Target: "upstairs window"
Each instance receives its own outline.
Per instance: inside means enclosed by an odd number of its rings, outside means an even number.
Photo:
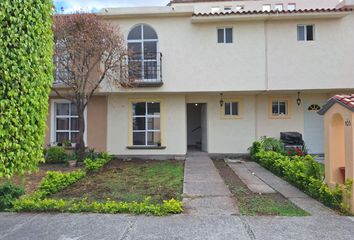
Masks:
[[[297,36],[298,41],[314,41],[314,25],[298,25],[297,28],[297,32],[298,38]]]
[[[263,13],[264,12],[268,12],[271,11],[271,5],[269,4],[264,4],[262,8]]]
[[[211,13],[216,13],[220,12],[220,7],[212,7],[211,9]]]
[[[129,78],[135,81],[141,81],[146,82],[155,81],[159,81],[159,70],[160,60],[158,50],[158,36],[153,28],[145,24],[139,24],[130,31],[128,35],[129,64]]]
[[[296,4],[294,3],[289,3],[287,7],[287,10],[290,11],[295,11],[296,9]]]
[[[225,6],[224,8],[224,12],[231,12],[232,11],[232,7],[230,6]]]
[[[217,42],[220,43],[232,43],[233,41],[233,29],[231,28],[218,28],[217,31]]]
[[[276,11],[283,11],[283,4],[276,4],[274,8]]]
[[[236,7],[236,11],[240,11],[244,10],[244,6],[242,5],[237,5]]]

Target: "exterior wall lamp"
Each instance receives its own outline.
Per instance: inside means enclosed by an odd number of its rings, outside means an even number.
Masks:
[[[298,97],[296,101],[298,106],[300,106],[302,102],[302,101],[300,97],[300,92],[298,92]]]
[[[219,104],[220,102],[220,107],[223,107],[224,103],[223,97],[223,93],[221,93],[220,96],[220,100]]]

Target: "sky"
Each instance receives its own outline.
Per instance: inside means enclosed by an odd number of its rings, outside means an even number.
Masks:
[[[55,5],[58,12],[63,12],[62,9],[64,10],[64,13],[69,13],[79,11],[91,12],[92,11],[97,11],[103,8],[116,7],[125,7],[148,6],[165,6],[170,0],[54,0]]]

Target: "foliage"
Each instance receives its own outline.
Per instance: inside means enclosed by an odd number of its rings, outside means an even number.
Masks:
[[[66,99],[76,104],[78,115],[79,135],[77,144],[78,150],[78,156],[80,160],[84,159],[85,146],[84,139],[85,124],[84,111],[95,93],[103,81],[108,85],[120,86],[128,80],[127,57],[127,51],[124,37],[117,26],[113,27],[106,21],[96,14],[84,13],[76,13],[67,15],[56,15],[54,18],[54,31],[56,66],[56,80],[69,91],[59,91],[54,85],[53,89],[59,97]]]
[[[171,214],[177,214],[183,212],[183,202],[172,199],[167,201],[166,200],[161,204],[152,204],[148,198],[143,202],[118,202],[109,200],[109,199],[105,202],[89,202],[85,199],[78,201],[66,201],[62,199],[57,200],[55,199],[37,199],[32,197],[28,197],[20,200],[15,201],[14,204],[13,211],[20,212],[65,212],[80,213],[84,212],[103,213],[111,214],[124,213],[142,214],[151,215],[155,215],[159,216]]]
[[[93,159],[88,159],[84,160],[85,168],[86,171],[90,173],[92,172],[96,172],[98,171],[105,165],[109,162],[109,159],[97,158],[99,159],[91,160]]]
[[[284,154],[284,145],[282,141],[277,139],[264,136],[265,137],[261,137],[260,140],[256,141],[253,142],[251,147],[248,149],[250,152],[250,156],[253,158],[251,159],[256,159],[256,154],[260,151],[262,150],[267,151],[272,151]]]
[[[17,173],[23,174],[27,171],[35,170],[39,162],[43,162],[42,149],[46,125],[46,119],[48,108],[48,96],[53,77],[53,47],[52,20],[53,4],[51,0],[33,0],[29,1],[17,0],[0,0],[0,82],[0,177],[10,177]]]
[[[51,147],[47,149],[46,148],[45,155],[45,162],[48,163],[64,163],[67,161],[68,157],[68,156],[66,153],[64,148],[62,147]]]
[[[5,210],[11,208],[14,200],[20,197],[24,192],[23,188],[15,186],[9,183],[5,183],[4,185],[0,186],[0,210]]]
[[[317,199],[327,206],[337,210],[346,211],[342,208],[343,196],[343,189],[338,185],[335,189],[331,190],[328,185],[322,182],[322,173],[320,164],[316,162],[312,156],[308,155],[304,157],[301,156],[289,157],[273,151],[267,151],[261,150],[256,154],[256,158],[259,160],[260,164],[277,175],[283,178],[309,195],[314,198]]]
[[[42,197],[55,193],[71,185],[86,176],[86,173],[81,170],[65,173],[52,171],[48,171],[46,177],[41,181],[38,192],[37,190],[34,195],[36,195]]]

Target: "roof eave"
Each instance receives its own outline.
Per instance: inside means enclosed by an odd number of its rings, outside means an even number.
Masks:
[[[350,11],[342,12],[322,12],[300,13],[280,13],[276,14],[272,13],[244,14],[240,13],[241,14],[233,14],[211,15],[194,15],[191,21],[194,23],[220,22],[223,21],[241,21],[274,20],[298,19],[309,19],[342,18],[350,14]]]

